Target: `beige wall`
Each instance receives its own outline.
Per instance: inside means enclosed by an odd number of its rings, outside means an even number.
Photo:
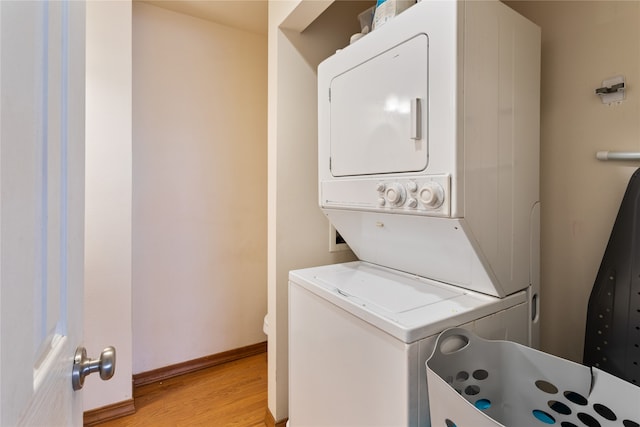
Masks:
[[[134,373],[264,340],[260,327],[265,309],[264,282],[266,264],[259,254],[266,246],[264,215],[266,150],[259,136],[239,134],[264,125],[264,67],[265,43],[256,36],[136,3],[134,19],[145,18],[136,29],[134,91],[142,90],[134,109],[134,228],[134,257],[142,261],[134,270],[134,334],[139,338]],[[581,360],[587,300],[624,190],[636,163],[602,163],[594,159],[596,150],[640,150],[639,102],[632,89],[640,71],[640,2],[530,2],[507,2],[542,27],[542,134],[541,145],[542,255],[542,349],[575,360]],[[330,2],[278,2],[270,3],[269,44],[269,306],[271,329],[269,340],[269,408],[277,420],[287,417],[287,273],[291,269],[346,260],[351,255],[327,253],[327,225],[316,205],[316,121],[315,65],[343,43],[352,31],[334,23],[315,24],[300,34]],[[603,79],[623,73],[630,87],[624,104],[608,108],[592,93]],[[113,283],[90,290],[91,282],[87,281],[87,297],[105,308],[104,299],[120,286],[112,271],[107,277]],[[116,219],[126,210],[126,189],[106,189],[117,201],[98,208]],[[94,160],[103,166],[102,182],[110,182],[124,162],[99,155]],[[126,368],[126,345],[110,340],[105,332],[105,340],[89,347],[95,353],[104,345],[115,344],[125,356],[119,359],[119,372]],[[128,398],[130,388],[120,387],[109,403]],[[245,111],[245,121],[227,115],[232,109]],[[126,298],[114,303],[120,313],[127,313]],[[102,405],[102,398],[90,398],[84,408]],[[243,190],[243,197],[234,197],[230,181]],[[257,92],[263,101],[245,102]],[[94,333],[89,318],[85,335]],[[238,46],[253,55],[238,55]],[[235,62],[233,68],[220,57]],[[87,302],[87,314],[95,313]],[[229,230],[220,224],[235,224]],[[187,253],[187,247],[200,249]],[[247,264],[236,264],[241,257]]]
[[[267,340],[262,331],[263,317],[267,312],[266,271],[267,140],[266,91],[267,41],[265,36],[237,30],[142,3],[135,2],[133,11],[133,372],[138,373]]]
[[[97,374],[87,377],[83,390],[85,411],[132,398],[131,255],[131,182],[132,175],[131,68],[132,13],[130,1],[109,2],[105,1],[87,2],[86,113],[85,256],[84,344],[90,357],[98,358],[103,347],[114,345],[117,353],[117,368],[114,377],[108,382],[102,382]]]
[[[640,151],[640,103],[635,89],[640,76],[640,1],[516,1],[507,4],[542,27],[541,140],[541,329],[542,350],[581,362],[588,299],[629,177],[638,166],[638,162],[602,162],[595,159],[598,150]],[[621,74],[626,76],[628,87],[627,98],[620,106],[605,106],[593,92],[604,79]]]
[[[312,23],[331,2],[281,1],[269,4],[269,244],[269,387],[269,409],[277,421],[288,417],[288,289],[288,272],[294,269],[346,261],[355,259],[350,252],[329,253],[329,224],[318,207],[317,178],[317,67],[319,62],[347,44],[351,35],[359,30],[357,14],[368,7],[367,2],[336,2]]]

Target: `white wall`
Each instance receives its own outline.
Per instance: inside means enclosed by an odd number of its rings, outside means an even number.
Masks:
[[[640,164],[636,162],[600,162],[594,157],[598,150],[640,151],[640,102],[637,89],[640,76],[640,1],[566,1],[517,1],[507,3],[542,27],[541,145],[541,337],[543,350],[577,361],[582,360],[587,303],[617,213],[630,176]],[[605,106],[594,93],[603,80],[621,74],[627,76],[627,100],[617,106]]]
[[[133,4],[133,175],[133,372],[138,373],[265,341],[262,326],[267,307],[266,269],[267,205],[266,77],[267,64],[266,37],[230,28],[142,3]]]
[[[104,347],[111,345],[116,347],[116,369],[114,377],[108,382],[102,382],[97,374],[87,377],[84,387],[84,411],[132,399],[131,256],[131,166],[132,162],[131,117],[131,1],[91,1],[87,3],[86,90],[86,122],[85,273],[84,344],[90,357],[97,358]]]
[[[318,207],[317,174],[317,64],[348,43],[350,35],[360,30],[356,15],[370,5],[361,1],[335,3],[327,9],[331,2],[303,1],[269,2],[269,275],[269,357],[268,364],[269,410],[277,422],[288,417],[288,272],[293,269],[346,261],[354,259],[352,252],[329,253],[328,222]]]

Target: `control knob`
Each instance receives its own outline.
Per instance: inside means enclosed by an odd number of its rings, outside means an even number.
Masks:
[[[387,186],[385,193],[386,199],[391,205],[398,206],[402,205],[404,201],[405,197],[405,190],[403,186],[398,183],[394,183]]]
[[[444,191],[441,185],[435,182],[428,182],[423,185],[419,191],[419,199],[426,207],[434,209],[439,207],[443,204],[444,200]]]

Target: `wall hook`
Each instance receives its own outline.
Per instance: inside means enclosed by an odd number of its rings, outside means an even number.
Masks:
[[[623,101],[625,97],[625,80],[624,76],[618,76],[602,81],[602,87],[595,89],[595,94],[601,97],[602,103],[609,104],[615,103],[619,103]]]
[[[602,87],[595,90],[596,95],[601,95],[624,91],[624,86],[625,88],[624,82],[609,86],[611,87]]]

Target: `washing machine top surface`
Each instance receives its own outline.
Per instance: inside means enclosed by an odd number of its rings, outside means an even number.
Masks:
[[[339,294],[360,302],[376,311],[391,313],[396,315],[430,305],[436,310],[443,308],[444,304],[439,304],[446,300],[453,299],[464,294],[457,289],[440,287],[435,282],[431,283],[400,276],[396,273],[387,269],[378,268],[371,264],[359,263],[355,265],[341,265],[334,268],[327,268],[317,272],[314,277],[318,283],[329,289],[335,288]]]
[[[360,261],[336,264],[291,271],[289,277],[291,284],[300,286],[375,326],[407,344],[435,334],[446,328],[460,325],[519,304],[526,303],[526,292],[523,291],[504,298],[499,298],[469,291],[465,289],[369,263]]]

